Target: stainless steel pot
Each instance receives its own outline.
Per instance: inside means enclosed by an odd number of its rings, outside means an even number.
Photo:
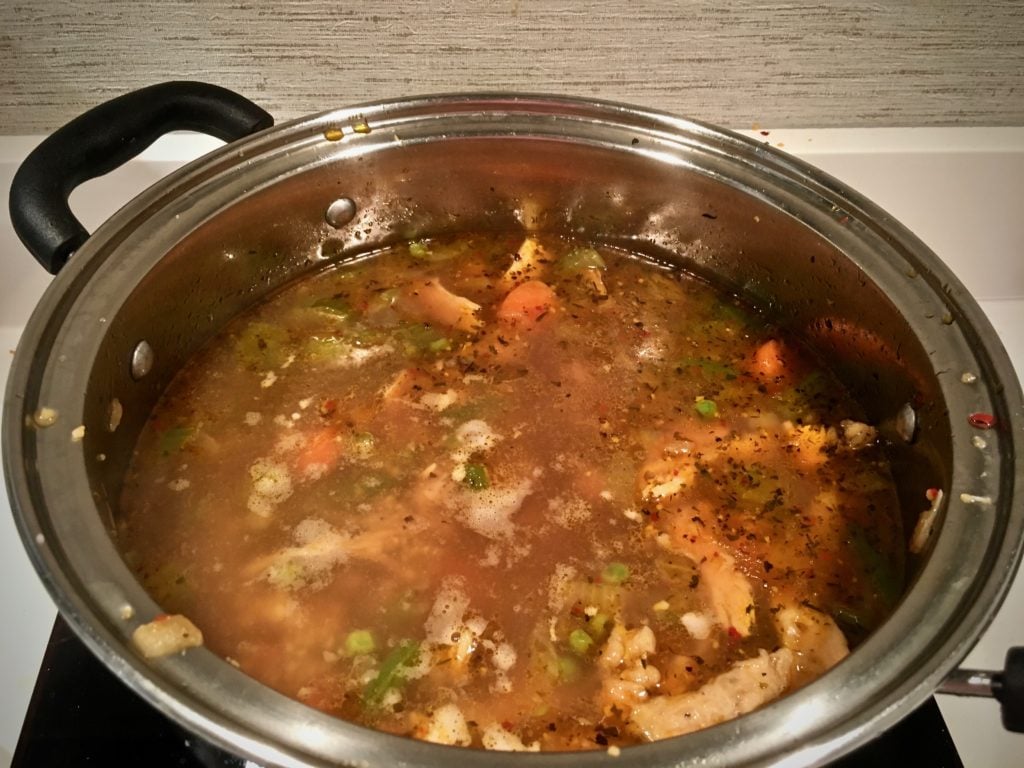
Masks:
[[[788,766],[819,764],[843,754],[895,723],[930,695],[968,651],[996,611],[1019,561],[1024,527],[1021,389],[992,327],[954,275],[916,238],[880,209],[828,176],[773,149],[711,126],[624,105],[543,96],[485,95],[434,96],[364,105],[308,117],[240,139],[171,175],[128,204],[87,239],[65,207],[70,187],[96,170],[80,154],[121,161],[167,129],[187,125],[232,137],[269,122],[260,109],[237,104],[228,128],[217,114],[189,122],[181,94],[164,87],[105,108],[100,139],[92,112],[31,167],[12,197],[12,213],[27,244],[58,266],[77,247],[30,319],[13,364],[4,405],[3,450],[12,507],[29,554],[65,618],[99,658],[149,702],[196,733],[265,764],[598,765],[766,765],[785,758]],[[232,316],[298,276],[398,240],[466,229],[513,229],[567,232],[616,243],[692,269],[750,297],[814,344],[855,391],[888,441],[908,529],[926,505],[926,488],[944,489],[944,504],[927,552],[912,561],[912,583],[892,617],[843,663],[815,683],[754,713],[696,734],[625,750],[619,759],[602,753],[526,755],[462,751],[386,735],[328,717],[267,689],[203,648],[153,662],[142,660],[128,641],[133,629],[160,611],[121,561],[113,532],[121,483],[134,442],[157,397],[184,362]],[[992,414],[996,426],[983,432],[968,422],[974,413]],[[143,119],[156,103],[165,103],[161,119]],[[175,84],[192,97],[205,86]],[[47,186],[39,172],[59,177]],[[62,176],[61,163],[78,164]]]

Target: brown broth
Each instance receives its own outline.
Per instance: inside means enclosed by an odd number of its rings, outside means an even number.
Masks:
[[[173,380],[141,434],[123,495],[119,536],[126,558],[164,611],[186,614],[202,630],[206,645],[255,678],[328,713],[395,733],[488,748],[592,749],[684,733],[750,709],[821,674],[885,617],[902,590],[904,539],[888,464],[854,401],[814,357],[738,301],[691,276],[616,251],[549,236],[521,247],[522,236],[467,235],[450,241],[406,244],[298,282],[232,322]],[[731,676],[757,678],[768,659],[778,673],[779,692],[741,706],[723,684]]]

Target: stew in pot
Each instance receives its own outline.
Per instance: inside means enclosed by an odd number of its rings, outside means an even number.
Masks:
[[[382,730],[448,744],[508,750],[606,749],[690,732],[743,714],[803,685],[836,664],[889,613],[903,588],[905,540],[890,471],[873,428],[826,365],[747,306],[696,277],[608,247],[551,236],[468,234],[455,239],[408,242],[301,280],[234,321],[181,371],[164,395],[140,437],[123,495],[119,538],[126,558],[164,611],[189,617],[187,634],[265,684],[331,714]]]

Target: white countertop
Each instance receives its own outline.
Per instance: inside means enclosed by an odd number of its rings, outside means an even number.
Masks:
[[[909,128],[905,129],[856,129],[752,131],[746,133],[789,151],[826,170],[886,209],[923,239],[955,272],[980,302],[1008,351],[1020,377],[1024,371],[1024,128],[966,129]],[[0,498],[0,670],[0,768],[9,765],[56,611],[21,547],[4,493]],[[115,173],[87,183],[72,196],[72,205],[90,231],[134,195],[176,167],[219,144],[205,137],[177,135],[165,138]],[[1003,732],[995,702],[937,697],[965,766],[991,768],[1022,765],[1024,736]],[[5,215],[0,222],[0,389],[5,384],[10,358],[20,332],[49,279],[18,242]],[[1019,575],[999,614],[965,662],[969,667],[1001,669],[1007,648],[1024,643],[1024,577]],[[0,187],[5,197],[18,163],[38,141],[38,137],[0,137]]]

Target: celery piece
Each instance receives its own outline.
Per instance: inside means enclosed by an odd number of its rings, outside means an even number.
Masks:
[[[887,608],[895,606],[903,590],[904,582],[903,573],[890,562],[869,539],[867,531],[861,526],[853,524],[849,526],[847,543],[851,544],[857,559],[869,576],[872,584]]]
[[[472,243],[463,237],[450,242],[438,242],[414,241],[409,244],[409,255],[415,259],[432,263],[447,261],[464,255],[473,247]]]
[[[312,305],[313,308],[330,314],[344,320],[350,319],[354,314],[352,308],[346,300],[340,297],[332,296],[318,299]]]
[[[391,309],[397,300],[399,295],[398,289],[392,288],[376,292],[370,299],[367,305],[365,313],[368,316],[379,315],[387,310]]]
[[[572,656],[558,656],[557,663],[557,676],[560,681],[565,682],[572,682],[578,679],[580,675],[580,667],[578,661]]]
[[[597,269],[604,270],[606,267],[604,260],[595,249],[587,247],[577,247],[568,252],[559,260],[558,265],[559,269],[568,272],[579,272],[589,269]]]
[[[267,582],[275,588],[285,590],[295,590],[305,586],[308,575],[307,569],[300,559],[288,559],[270,564],[265,573]]]
[[[431,252],[425,241],[414,241],[409,243],[408,248],[410,256],[417,259],[429,259]]]
[[[718,416],[718,410],[715,401],[703,399],[705,400],[700,400],[695,403],[695,409],[702,418],[708,419]]]
[[[347,654],[354,656],[372,653],[375,649],[375,642],[373,636],[369,630],[354,630],[348,634],[345,640],[345,650]]]
[[[402,346],[406,355],[411,357],[449,350],[451,346],[451,341],[434,327],[426,323],[417,323],[407,325],[395,332],[396,338]]]
[[[472,489],[477,490],[482,490],[487,489],[490,485],[489,476],[486,467],[481,464],[467,464],[465,467],[465,475],[463,482]]]
[[[589,634],[597,638],[601,638],[608,630],[611,617],[605,613],[599,612],[588,619]]]
[[[359,458],[365,459],[370,457],[374,451],[376,440],[373,434],[368,432],[360,432],[351,436],[351,449],[353,454]]]
[[[577,654],[583,656],[587,654],[592,648],[594,644],[593,638],[585,631],[581,629],[575,629],[570,634],[568,640],[570,649]]]
[[[289,336],[287,331],[282,327],[264,322],[259,321],[251,323],[241,331],[235,344],[235,354],[245,366],[266,368],[279,366],[285,361]]]
[[[306,356],[312,362],[323,362],[348,355],[352,349],[352,345],[344,339],[333,336],[311,336],[305,341],[304,348]]]
[[[601,578],[604,583],[614,585],[620,585],[624,583],[628,580],[630,573],[629,567],[625,564],[620,562],[614,562],[606,566],[601,575]]]
[[[375,709],[380,706],[387,691],[400,685],[403,680],[403,669],[416,661],[419,653],[419,645],[411,641],[403,641],[388,654],[383,661],[376,677],[368,683],[363,693],[362,700],[365,707],[369,709]]]
[[[159,447],[160,453],[164,456],[168,456],[183,449],[186,444],[194,437],[195,432],[195,428],[190,426],[176,426],[168,429],[162,432],[159,438]]]
[[[676,368],[685,369],[698,369],[704,377],[709,379],[718,378],[728,380],[732,380],[736,378],[738,373],[734,366],[704,357],[689,357],[681,360]]]

